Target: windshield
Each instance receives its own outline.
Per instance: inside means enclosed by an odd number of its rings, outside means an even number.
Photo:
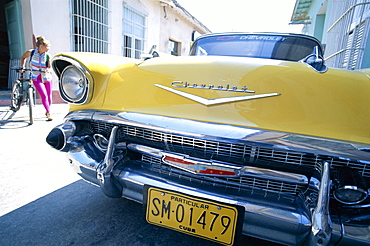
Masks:
[[[197,56],[226,56],[249,57],[294,61],[298,61],[313,53],[314,47],[318,46],[320,50],[320,45],[315,40],[298,36],[271,35],[255,34],[242,34],[238,35],[219,36],[219,35],[201,38],[194,43],[190,52],[190,55]]]

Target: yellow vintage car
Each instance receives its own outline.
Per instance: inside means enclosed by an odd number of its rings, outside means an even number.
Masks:
[[[323,58],[323,47],[317,39],[306,35],[270,33],[222,33],[201,36],[193,43],[189,57],[156,57],[139,60],[122,57],[89,53],[61,53],[53,59],[52,66],[59,79],[59,87],[62,98],[70,104],[70,110],[63,124],[55,127],[47,137],[47,142],[54,148],[66,152],[75,170],[86,180],[99,186],[108,197],[123,197],[142,203],[145,208],[147,222],[226,245],[233,245],[241,234],[287,245],[370,245],[370,106],[370,69],[352,71],[328,68]]]

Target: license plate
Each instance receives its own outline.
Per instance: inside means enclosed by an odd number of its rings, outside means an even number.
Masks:
[[[236,233],[238,216],[239,210],[235,207],[220,203],[194,197],[171,191],[150,187],[149,187],[147,192],[146,217],[147,222],[181,232],[210,240],[227,245],[233,245]]]

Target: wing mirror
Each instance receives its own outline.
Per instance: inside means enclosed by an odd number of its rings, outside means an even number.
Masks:
[[[309,65],[315,70],[320,73],[325,73],[328,69],[328,68],[325,64],[325,62],[322,56],[320,56],[319,50],[318,46],[315,46],[313,53],[313,54],[308,55],[307,57],[303,59],[303,62],[308,64]]]
[[[146,60],[153,58],[159,57],[160,56],[159,54],[156,50],[156,45],[153,45],[150,50],[149,53],[146,53],[141,55],[141,59],[145,61]]]
[[[147,54],[143,54],[141,55],[141,59],[145,61],[146,60],[154,58],[159,57],[159,55],[157,51],[153,51],[152,53]]]

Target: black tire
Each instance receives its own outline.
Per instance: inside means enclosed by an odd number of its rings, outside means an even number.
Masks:
[[[31,87],[29,87],[27,92],[28,94],[28,99],[29,115],[29,120],[31,125],[32,125],[34,121],[33,118],[33,110],[35,103],[34,93],[34,89]]]
[[[20,109],[23,99],[23,92],[22,83],[18,80],[16,80],[13,84],[12,88],[11,99],[11,110],[15,112],[16,112]]]

